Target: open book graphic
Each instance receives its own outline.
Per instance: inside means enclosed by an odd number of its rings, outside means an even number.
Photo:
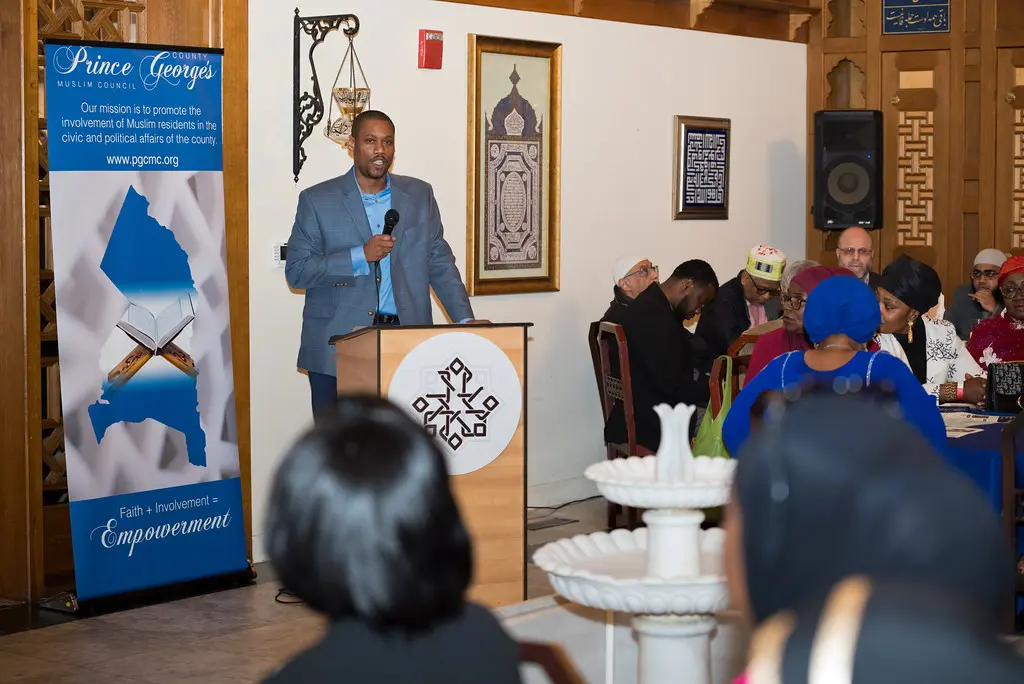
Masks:
[[[155,317],[148,309],[131,302],[117,325],[137,342],[156,352],[169,343],[194,319],[195,312],[191,294],[186,294],[171,303]]]

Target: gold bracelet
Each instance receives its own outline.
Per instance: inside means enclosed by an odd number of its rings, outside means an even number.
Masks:
[[[957,383],[952,382],[941,383],[939,390],[939,403],[954,403],[957,399]]]

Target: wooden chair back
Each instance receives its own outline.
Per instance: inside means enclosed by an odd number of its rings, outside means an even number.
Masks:
[[[604,399],[600,351],[598,338],[600,321],[595,321],[590,324],[588,336],[588,340],[592,362],[594,368],[596,384],[603,410]]]
[[[742,378],[744,378],[751,359],[750,353],[732,357],[732,372],[730,378],[725,378],[726,365],[722,358],[717,358],[713,363],[709,378],[710,400],[709,409],[712,413],[713,418],[717,417],[722,408],[723,395],[722,390],[723,381],[728,381],[732,390],[732,394],[734,398],[742,388]]]
[[[536,642],[519,642],[518,646],[520,662],[536,664],[542,668],[547,676],[553,684],[587,684],[570,659],[560,645]]]
[[[761,336],[782,327],[782,319],[766,323],[746,331],[730,345],[726,355],[732,358],[732,374],[730,380],[733,397],[742,389],[752,354],[752,348]],[[710,384],[710,408],[713,417],[717,417],[722,405],[722,393],[721,389],[725,367],[724,362],[720,359],[716,359],[713,364],[709,380]]]
[[[600,383],[604,416],[606,423],[616,404],[622,404],[626,427],[628,455],[636,455],[637,449],[634,408],[627,341],[624,330],[621,326],[608,322],[598,322],[597,342],[600,365]],[[614,357],[618,364],[611,363]]]

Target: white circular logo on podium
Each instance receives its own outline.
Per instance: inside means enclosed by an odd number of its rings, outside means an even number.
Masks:
[[[481,469],[497,458],[504,450],[517,430],[522,409],[522,388],[515,368],[505,353],[495,344],[481,336],[464,332],[438,334],[416,346],[401,362],[392,378],[388,392],[388,399],[402,407],[440,442],[448,458],[451,475],[461,475]]]

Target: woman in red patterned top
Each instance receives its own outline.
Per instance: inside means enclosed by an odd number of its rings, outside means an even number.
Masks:
[[[1003,298],[1005,307],[999,315],[982,321],[974,328],[967,346],[969,351],[984,369],[992,363],[1024,361],[1024,256],[1013,256],[1004,263],[999,273],[998,286]]]

